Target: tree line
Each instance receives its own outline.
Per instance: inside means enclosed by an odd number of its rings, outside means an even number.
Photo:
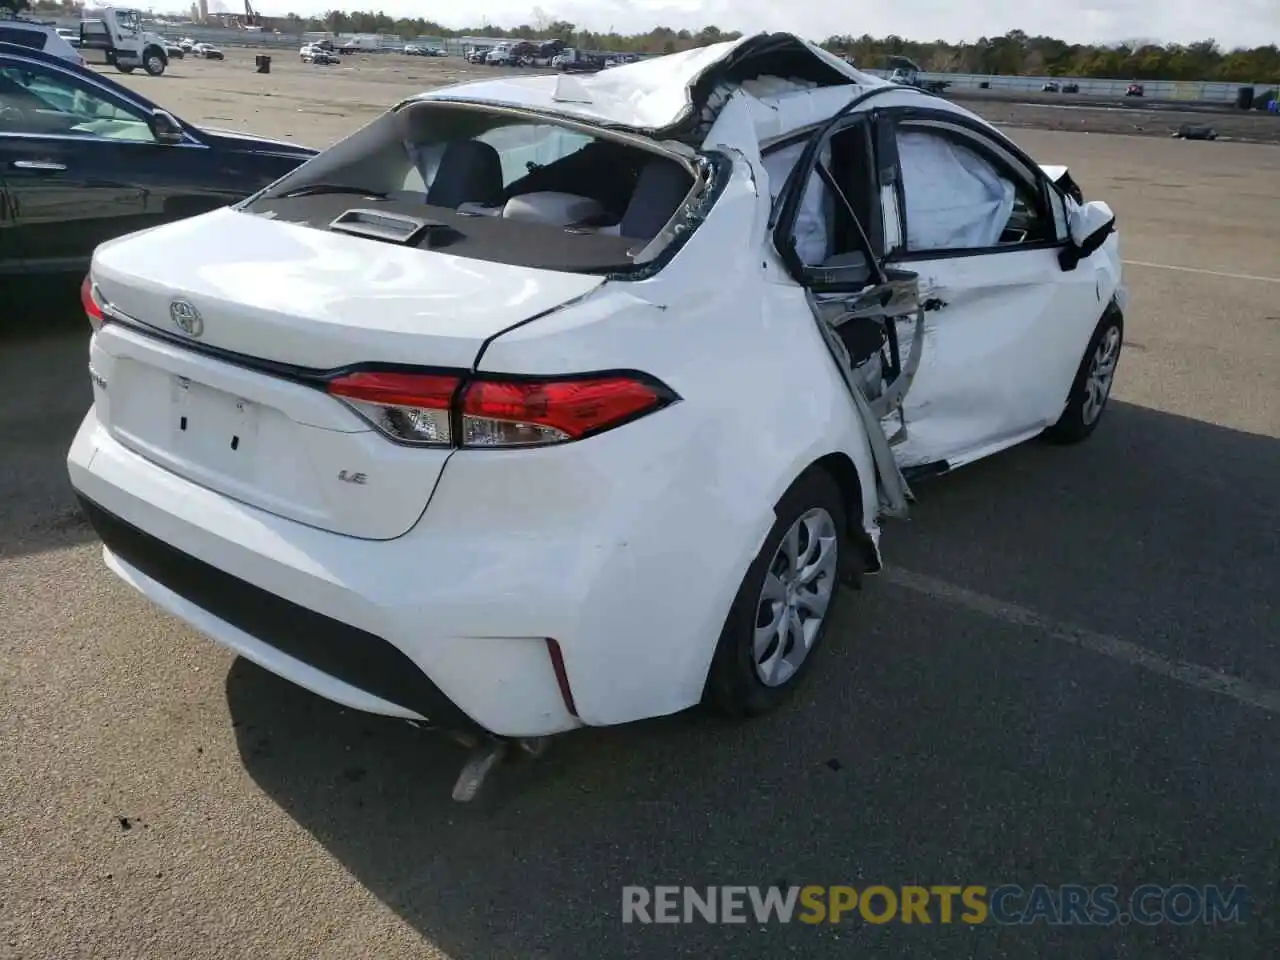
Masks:
[[[908,57],[926,71],[978,74],[1217,81],[1244,83],[1280,83],[1280,48],[1274,45],[1224,50],[1213,38],[1189,44],[1161,44],[1139,39],[1108,45],[1069,44],[1056,38],[1013,30],[1000,37],[983,37],[973,43],[911,41],[895,35],[885,37],[832,35],[820,45],[869,69],[882,68],[888,56]],[[710,26],[694,31],[658,26],[645,33],[628,35],[580,30],[575,24],[547,16],[535,7],[533,22],[505,28],[486,23],[454,30],[426,18],[394,18],[384,13],[332,10],[320,17],[309,18],[290,13],[286,19],[296,31],[396,34],[408,41],[420,36],[445,37],[473,36],[542,39],[558,38],[581,48],[662,55],[740,37],[741,33]],[[23,9],[62,14],[79,9],[74,0],[0,0],[0,8]]]
[[[889,56],[906,56],[926,71],[983,74],[1117,78],[1263,83],[1280,81],[1280,49],[1274,44],[1248,49],[1224,50],[1213,38],[1189,44],[1161,44],[1140,40],[1104,45],[1070,44],[1052,37],[1033,36],[1017,29],[999,37],[984,37],[972,43],[951,43],[945,40],[911,41],[898,36],[832,35],[820,45],[870,69],[882,68]],[[654,54],[663,54],[741,37],[742,33],[707,26],[695,32],[660,26],[641,34],[599,33],[578,29],[574,23],[546,18],[507,29],[488,24],[452,30],[428,19],[396,19],[381,13],[333,11],[311,22],[291,15],[307,29],[323,29],[335,32],[391,33],[410,38],[417,36],[509,36],[533,39],[557,38],[584,48]]]

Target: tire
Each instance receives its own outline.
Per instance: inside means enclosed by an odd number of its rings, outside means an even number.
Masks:
[[[1058,421],[1044,431],[1043,436],[1049,442],[1062,445],[1082,442],[1092,434],[1105,413],[1123,343],[1124,322],[1120,310],[1113,305],[1104,312],[1085,351],[1069,394],[1066,406]]]
[[[131,65],[128,66],[120,64],[117,60],[116,66],[119,72],[126,74],[132,73],[135,67]]]
[[[143,67],[147,74],[154,77],[162,75],[167,67],[167,60],[164,54],[157,48],[148,48],[143,55]]]
[[[796,481],[775,507],[776,521],[748,570],[728,614],[709,671],[704,701],[718,712],[733,717],[751,717],[769,712],[787,699],[806,677],[839,599],[842,563],[848,563],[853,554],[845,538],[846,508],[840,488],[828,472],[815,468]],[[792,578],[796,566],[790,562],[783,542],[793,533],[792,549],[803,558],[810,548],[815,530],[820,534],[817,548],[821,570],[807,585],[818,587],[812,593]],[[799,631],[787,629],[784,637],[765,627],[758,652],[756,642],[761,620],[787,624],[789,613],[800,618]],[[822,603],[821,614],[811,634],[806,627],[816,616],[805,617],[804,610]],[[775,600],[766,595],[766,589],[780,592]]]

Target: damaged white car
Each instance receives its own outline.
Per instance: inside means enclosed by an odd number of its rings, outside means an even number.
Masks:
[[[1114,218],[1106,204],[1084,201],[1065,168],[1041,167],[991,125],[949,101],[875,78],[789,34],[755,36],[585,76],[502,77],[414,96],[244,203],[100,246],[85,286],[94,400],[69,454],[70,478],[104,543],[106,564],[145,596],[249,659],[335,702],[464,734],[482,746],[458,790],[465,798],[507,743],[672,713],[707,699],[737,716],[766,712],[804,678],[845,582],[880,568],[880,518],[906,513],[913,474],[944,472],[1041,434],[1062,442],[1087,438],[1103,414],[1121,346],[1125,298]]]

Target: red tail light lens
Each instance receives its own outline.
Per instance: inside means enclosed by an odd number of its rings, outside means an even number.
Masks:
[[[451,403],[461,379],[454,375],[358,372],[333,379],[328,385],[328,392],[344,401],[358,414],[391,439],[404,444],[430,446],[450,446],[453,441],[451,426]]]
[[[96,298],[91,277],[87,274],[81,285],[81,302],[92,328],[96,331],[101,328],[104,321],[103,311]]]
[[[609,375],[551,380],[478,380],[467,385],[462,402],[462,445],[472,447],[543,445],[570,441],[614,427],[665,406],[669,401],[669,391],[641,378],[629,375]]]
[[[638,374],[608,374],[548,379],[488,377],[464,382],[462,374],[367,372],[346,374],[330,381],[326,389],[386,436],[397,443],[426,446],[455,446],[485,448],[546,445],[572,441],[613,428],[666,406],[677,397],[660,383]]]

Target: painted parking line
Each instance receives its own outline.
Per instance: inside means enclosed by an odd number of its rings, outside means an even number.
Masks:
[[[1202,666],[1168,658],[1150,649],[1123,639],[1050,619],[1026,607],[994,598],[943,580],[899,568],[886,567],[879,578],[933,599],[940,600],[1012,625],[1035,629],[1055,639],[1173,680],[1184,685],[1228,697],[1242,704],[1273,713],[1280,713],[1280,690],[1268,689],[1241,678]]]
[[[1222,278],[1265,283],[1280,284],[1280,278],[1248,274],[1242,274],[1218,271],[1214,270],[1132,260],[1127,259],[1122,261],[1124,265],[1141,267],[1212,276]]]

